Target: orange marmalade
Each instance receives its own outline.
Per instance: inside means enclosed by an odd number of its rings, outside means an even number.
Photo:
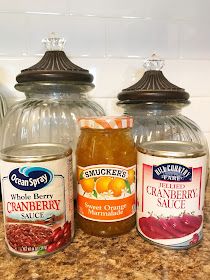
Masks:
[[[81,134],[79,139],[76,153],[77,157],[78,187],[77,195],[78,215],[78,220],[80,228],[86,233],[99,236],[114,236],[126,233],[134,227],[135,223],[136,168],[136,152],[134,142],[131,133],[131,128],[133,124],[133,119],[127,116],[117,117],[106,117],[84,118],[80,119]]]

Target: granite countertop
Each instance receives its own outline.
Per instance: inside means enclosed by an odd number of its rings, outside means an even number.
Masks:
[[[0,214],[0,280],[55,280],[113,280],[117,279],[124,280],[188,280],[205,280],[210,279],[210,189],[207,188],[205,211],[204,238],[202,242],[197,246],[187,250],[175,251],[166,249],[152,245],[142,239],[134,229],[128,234],[115,238],[105,238],[93,237],[83,233],[81,230],[77,229],[74,241],[67,248],[60,252],[49,257],[33,260],[24,259],[15,257],[9,254],[5,248],[4,241],[2,214]]]

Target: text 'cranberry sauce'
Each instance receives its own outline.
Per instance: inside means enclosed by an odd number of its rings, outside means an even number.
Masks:
[[[157,141],[153,142],[146,142],[138,148],[137,171],[137,228],[142,237],[154,243],[170,248],[177,249],[188,248],[199,242],[202,238],[204,197],[207,172],[207,155],[202,145],[187,142],[165,141]]]
[[[1,181],[3,197],[4,220],[5,228],[5,240],[8,250],[12,253],[18,256],[31,258],[35,258],[47,255],[57,251],[65,246],[72,240],[74,233],[74,216],[72,175],[71,166],[71,150],[65,146],[57,144],[48,144],[29,144],[16,146],[4,149],[1,153]]]

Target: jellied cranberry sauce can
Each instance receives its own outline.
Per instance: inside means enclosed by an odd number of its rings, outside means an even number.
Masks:
[[[65,146],[57,144],[46,144],[34,144],[20,145],[7,148],[1,151],[1,182],[3,198],[5,237],[6,246],[10,252],[18,256],[32,258],[36,258],[48,255],[61,249],[71,242],[74,234],[74,216],[73,197],[72,174],[72,153],[71,149]]]
[[[202,145],[190,142],[166,141],[145,142],[138,148],[137,169],[137,230],[143,238],[151,242],[168,248],[177,249],[183,249],[188,248],[196,244],[202,239],[203,230],[203,213],[204,199],[207,171],[207,155]]]

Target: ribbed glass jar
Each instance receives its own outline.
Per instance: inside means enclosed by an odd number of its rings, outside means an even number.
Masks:
[[[7,103],[5,98],[1,95],[0,96],[0,126],[1,126],[3,119],[8,109]]]
[[[163,65],[163,61],[154,56],[149,60],[145,62],[146,70],[143,76],[137,83],[121,92],[118,96],[120,100],[119,104],[124,108],[124,114],[132,115],[134,119],[133,134],[137,150],[137,208],[136,223],[139,234],[145,239],[152,243],[172,249],[179,249],[188,248],[195,245],[202,239],[203,215],[203,210],[205,191],[208,176],[208,146],[204,135],[198,125],[182,114],[181,110],[189,104],[189,94],[183,89],[171,83],[166,79],[161,70]]]
[[[26,92],[26,100],[19,102],[12,106],[5,118],[2,129],[3,129],[2,140],[2,148],[4,148],[15,145],[22,144],[46,142],[52,143],[69,144],[73,149],[76,147],[77,139],[79,135],[79,128],[77,124],[77,119],[80,117],[105,115],[103,109],[96,103],[87,99],[84,94],[65,93],[57,92],[51,93],[42,91],[42,94],[33,92],[33,96]]]
[[[3,119],[8,109],[7,103],[5,99],[1,94],[0,97],[0,131],[2,132],[1,128]],[[2,201],[2,197],[1,188],[0,186],[0,201]],[[1,134],[2,136],[2,133]]]
[[[73,161],[75,161],[74,152],[79,134],[79,128],[77,124],[78,118],[83,117],[97,116],[104,115],[103,109],[95,102],[88,97],[87,92],[94,88],[93,77],[88,70],[82,68],[71,62],[63,51],[64,39],[56,37],[53,33],[49,38],[44,40],[47,50],[41,60],[36,64],[26,69],[22,70],[20,74],[16,77],[18,83],[15,86],[16,89],[25,93],[26,99],[12,106],[5,119],[2,129],[1,149],[17,145],[36,143],[53,143],[64,144],[73,148]]]
[[[11,107],[2,124],[2,131],[1,148],[4,148],[16,145],[34,143],[57,143],[69,145],[73,150],[73,154],[74,172],[75,170],[75,162],[74,151],[75,151],[80,130],[77,123],[79,117],[97,116],[104,115],[104,111],[98,104],[93,101],[88,100],[84,93],[71,93],[56,91],[50,92],[46,89],[44,93],[43,89],[39,94],[39,86],[37,90],[33,89],[33,95],[30,91],[26,93],[26,100],[19,102]],[[76,187],[76,180],[74,177],[75,185]]]
[[[204,150],[208,155],[208,146],[205,136],[197,124],[182,114],[182,109],[186,106],[190,104],[189,99],[189,94],[183,89],[169,82],[163,74],[161,70],[164,65],[164,61],[155,55],[154,55],[149,59],[145,60],[144,64],[145,72],[142,78],[135,84],[123,90],[118,96],[119,101],[118,105],[124,109],[124,114],[133,116],[134,120],[133,133],[134,140],[137,147],[141,147],[142,143],[150,141],[154,142],[157,141],[175,141],[189,143],[201,144]]]
[[[126,104],[120,105],[124,108],[124,112],[126,115],[130,115],[134,117],[134,121],[133,134],[135,143],[138,145],[141,143],[149,141],[169,140],[187,142],[191,142],[200,144],[207,148],[207,142],[205,137],[203,133],[197,124],[190,119],[183,115],[181,111],[186,104],[176,103],[166,103],[168,104],[160,103],[140,103],[138,104]]]

